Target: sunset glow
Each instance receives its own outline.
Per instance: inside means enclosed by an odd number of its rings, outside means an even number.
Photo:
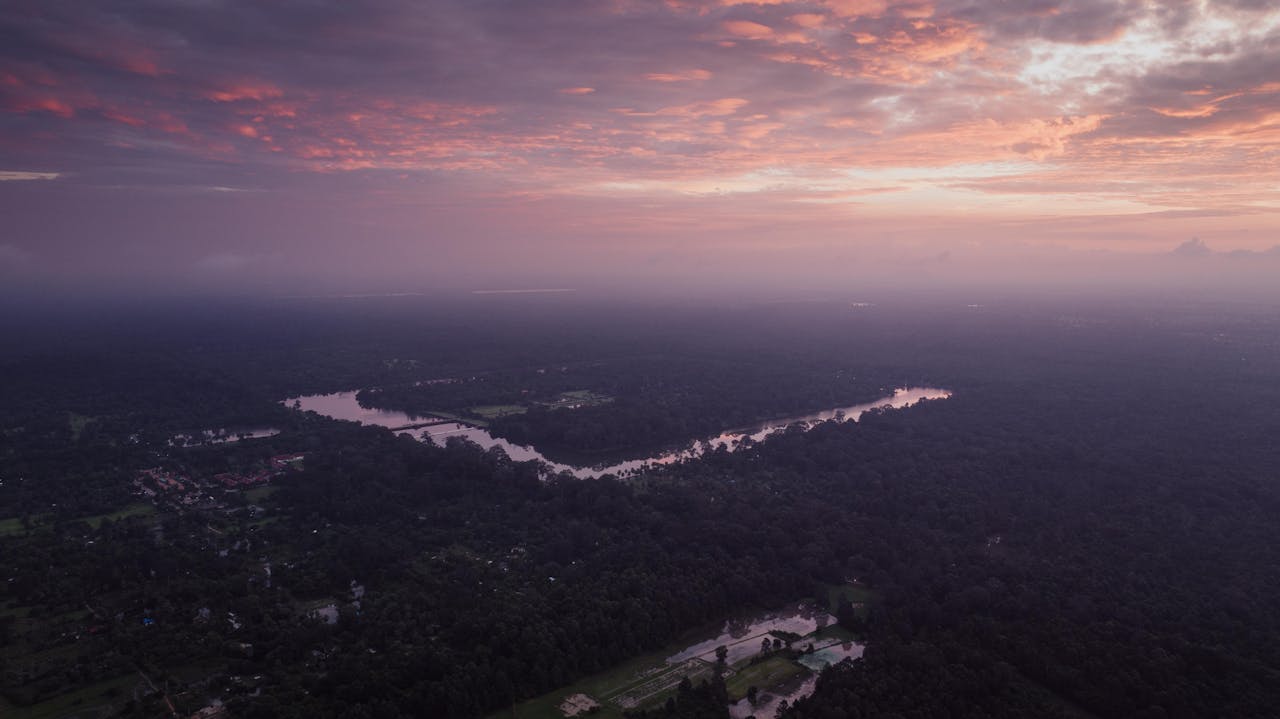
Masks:
[[[0,203],[10,220],[0,239],[2,271],[102,279],[232,271],[255,278],[335,277],[405,279],[440,272],[442,263],[463,274],[524,268],[551,275],[571,263],[591,272],[698,263],[731,251],[756,270],[799,248],[789,267],[823,266],[834,257],[907,265],[940,256],[980,263],[1012,253],[1164,253],[1197,235],[1218,251],[1267,253],[1280,239],[1280,9],[1257,0],[1149,2],[1036,0],[1032,2],[631,0],[591,3],[336,1],[305,4],[128,2],[75,3],[17,0],[0,15]]]

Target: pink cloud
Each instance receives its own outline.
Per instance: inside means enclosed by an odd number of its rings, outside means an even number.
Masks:
[[[260,102],[264,100],[279,98],[285,93],[282,89],[269,83],[253,81],[225,85],[204,92],[205,97],[216,102],[237,102],[249,100]]]
[[[659,73],[649,73],[645,75],[646,79],[657,82],[671,83],[676,82],[703,81],[710,79],[713,75],[710,71],[703,69],[694,69],[681,72]]]
[[[774,30],[769,26],[756,22],[744,20],[728,20],[721,25],[727,33],[734,36],[749,39],[765,39],[774,37]]]
[[[888,2],[884,0],[826,0],[823,4],[830,8],[835,14],[845,17],[855,17],[859,16],[878,17],[884,14],[888,8]]]
[[[791,23],[804,28],[817,28],[823,26],[826,20],[824,15],[817,13],[799,13],[791,15],[787,18]]]
[[[488,196],[582,198],[631,192],[650,199],[672,193],[767,193],[779,204],[808,202],[805,212],[830,213],[845,198],[877,209],[913,192],[928,198],[1041,207],[1060,192],[1089,201],[1217,209],[1273,206],[1280,87],[1271,76],[1280,56],[1270,25],[1196,6],[1202,24],[1162,30],[1166,18],[1148,4],[1108,2],[1002,4],[874,0],[619,2],[561,17],[532,6],[494,11],[486,4],[392,3],[357,19],[322,0],[315,3],[314,32],[298,33],[269,5],[245,10],[258,34],[235,34],[246,46],[226,52],[227,29],[192,20],[154,27],[124,10],[87,9],[82,19],[49,6],[48,17],[26,29],[29,50],[0,48],[0,107],[7,129],[0,146],[25,168],[53,162],[187,172],[212,158],[220,171],[253,177],[288,172],[282,187],[314,173],[321,181],[363,183],[378,170]],[[1132,31],[1152,34],[1139,52],[1122,39]],[[1220,43],[1200,38],[1220,26],[1230,28]],[[896,192],[869,193],[867,187],[893,187]],[[108,41],[95,48],[97,27]]]

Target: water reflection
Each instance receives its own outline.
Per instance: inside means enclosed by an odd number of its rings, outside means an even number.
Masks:
[[[746,621],[727,621],[718,636],[690,646],[666,659],[669,664],[675,664],[693,658],[699,658],[708,662],[714,662],[716,647],[725,646],[729,652],[726,661],[730,665],[760,653],[762,638],[775,632],[783,632],[806,637],[819,629],[835,622],[833,616],[808,604],[799,604],[778,612],[767,613]]]
[[[568,464],[550,460],[531,446],[519,445],[492,435],[483,428],[427,415],[416,415],[397,411],[363,407],[356,399],[357,391],[304,396],[286,400],[284,404],[302,411],[311,411],[336,419],[409,431],[442,444],[451,436],[465,437],[484,448],[500,447],[515,461],[536,460],[545,463],[553,473],[566,472],[580,478],[594,478],[607,474],[618,475],[642,469],[646,466],[667,464],[698,457],[708,450],[723,447],[731,451],[737,449],[745,439],[757,442],[796,423],[809,426],[828,420],[857,421],[865,412],[881,409],[901,409],[925,400],[944,399],[951,396],[951,391],[933,388],[897,388],[892,395],[872,402],[826,410],[810,414],[763,422],[748,428],[727,431],[683,449],[662,451],[651,456],[618,462],[593,465]]]

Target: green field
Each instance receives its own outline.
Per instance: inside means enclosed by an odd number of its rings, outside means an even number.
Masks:
[[[426,414],[441,419],[448,420],[480,427],[487,427],[488,425],[486,421],[449,412],[434,410],[429,410]]]
[[[590,390],[574,390],[560,393],[550,400],[537,403],[550,409],[577,407],[595,406],[612,402],[613,398],[607,395],[597,393]]]
[[[817,645],[829,644],[832,640],[841,641],[858,641],[859,638],[851,632],[837,624],[831,624],[820,629],[813,634],[813,642]],[[797,647],[801,649],[806,642],[799,642]]]
[[[469,408],[468,411],[486,419],[492,419],[505,416],[523,414],[527,412],[527,407],[520,405],[483,405]]]
[[[88,517],[81,518],[81,520],[86,522],[96,529],[99,527],[104,519],[108,519],[114,522],[130,517],[139,516],[148,516],[156,514],[156,509],[152,504],[138,503],[134,503],[114,512]]]
[[[861,585],[845,584],[829,586],[827,592],[829,610],[833,612],[841,599],[846,599],[856,605],[865,605],[873,600],[875,594],[871,590]]]
[[[731,700],[736,701],[745,697],[750,686],[755,686],[762,691],[783,683],[792,678],[808,672],[806,668],[799,665],[785,655],[777,655],[753,665],[739,665],[734,674],[726,679],[726,684]]]
[[[11,517],[13,518],[0,519],[0,536],[4,536],[21,533],[25,531],[20,517]]]
[[[249,522],[244,525],[245,528],[259,528],[279,521],[281,517],[275,516],[270,517],[265,517]]]
[[[643,685],[671,675],[673,689],[685,672],[677,672],[665,662],[666,658],[688,646],[687,641],[667,646],[659,651],[640,656],[602,673],[584,679],[564,688],[524,702],[509,709],[493,714],[490,719],[563,719],[563,715],[557,707],[569,695],[583,693],[602,703],[600,709],[589,716],[607,719],[623,719],[622,708],[607,700],[632,691]],[[640,706],[646,707],[661,703],[670,692],[664,691],[656,694]],[[706,665],[706,671],[709,676],[710,665]]]
[[[132,688],[140,680],[136,674],[130,674],[88,686],[27,707],[17,707],[0,700],[0,715],[7,719],[93,719],[109,715],[130,697]]]
[[[614,668],[492,715],[489,719],[563,719],[559,706],[569,695],[585,694],[602,706],[590,716],[611,719],[621,719],[627,708],[649,709],[658,707],[674,693],[682,677],[687,676],[694,682],[711,678],[715,670],[714,664],[700,659],[691,659],[679,665],[667,665],[666,658],[681,652],[700,641],[716,636],[719,625],[685,635],[683,640],[658,651],[635,658]],[[765,692],[811,672],[791,658],[789,653],[782,652],[754,664],[747,658],[728,667],[724,674],[729,695],[735,701],[744,697],[752,685]],[[833,625],[798,640],[795,645],[798,650],[811,641],[823,646],[837,640],[850,638],[845,630]],[[758,636],[749,641],[758,645]]]
[[[11,617],[16,620],[20,620],[26,617],[30,614],[31,608],[27,606],[22,606],[15,603],[8,603],[0,611],[0,618],[7,617]]]
[[[245,499],[251,503],[259,502],[275,493],[280,488],[272,486],[263,486],[243,491],[242,494]]]
[[[681,678],[688,675],[693,682],[712,677],[713,665],[696,660],[677,666],[666,665],[665,658],[686,647],[688,643],[681,643],[660,651],[639,657],[603,673],[587,678],[567,687],[517,705],[511,709],[493,714],[489,719],[564,719],[558,705],[567,697],[574,694],[585,694],[601,704],[600,709],[589,716],[607,719],[622,719],[624,710],[618,701],[628,697],[646,697],[635,708],[652,708],[660,705],[673,693]],[[739,663],[726,672],[726,684],[731,699],[735,701],[745,697],[750,685],[764,691],[810,672],[783,653],[755,664]]]
[[[105,518],[115,522],[132,516],[147,516],[155,514],[156,508],[152,505],[144,503],[135,503],[110,513],[78,518],[70,521],[82,521],[87,523],[96,530]],[[26,531],[22,523],[21,517],[12,517],[10,518],[0,519],[0,536],[20,534]],[[48,515],[42,515],[31,518],[32,530],[38,529],[48,521]]]

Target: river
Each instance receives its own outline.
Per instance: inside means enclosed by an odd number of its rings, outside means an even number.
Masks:
[[[594,465],[573,465],[550,460],[531,446],[518,445],[492,435],[483,428],[458,422],[439,420],[431,415],[411,415],[403,412],[364,407],[359,404],[356,391],[303,396],[285,400],[284,405],[304,411],[310,411],[333,418],[396,429],[432,422],[437,423],[409,431],[415,435],[442,444],[451,436],[465,437],[485,448],[500,447],[515,461],[537,460],[547,465],[552,473],[567,472],[582,479],[595,478],[607,474],[619,475],[639,470],[647,466],[668,464],[698,457],[709,449],[723,447],[734,451],[745,438],[757,442],[798,422],[807,426],[828,420],[856,421],[866,412],[879,409],[902,409],[926,400],[946,399],[952,395],[950,391],[936,388],[912,387],[895,389],[893,394],[871,402],[825,410],[805,415],[762,422],[750,427],[727,431],[677,450],[663,450],[648,457]]]

